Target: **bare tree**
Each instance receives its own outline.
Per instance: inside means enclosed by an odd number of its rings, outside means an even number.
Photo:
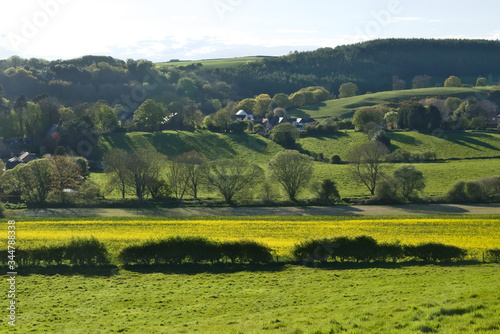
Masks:
[[[276,154],[273,159],[269,162],[272,178],[282,185],[282,186],[288,195],[291,201],[295,201],[300,190],[308,184],[312,177],[313,173],[312,158],[297,151],[293,150],[285,150],[287,151],[282,151]]]
[[[251,185],[259,176],[263,175],[262,169],[256,165],[244,161],[228,160],[219,160],[209,164],[207,171],[207,183],[218,190],[224,198],[226,203],[231,204],[235,195],[246,187]]]
[[[383,174],[383,163],[388,152],[387,148],[379,142],[370,142],[357,147],[348,153],[347,158],[351,164],[352,168],[352,174],[354,178],[366,186],[372,195],[374,195],[377,183]]]
[[[109,183],[111,187],[118,189],[121,193],[123,199],[126,196],[128,180],[131,178],[130,171],[127,165],[128,154],[125,150],[121,149],[114,149],[105,155],[103,161],[105,165],[105,170],[106,174],[110,177]]]

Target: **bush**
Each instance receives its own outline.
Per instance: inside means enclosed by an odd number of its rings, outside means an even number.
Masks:
[[[338,155],[333,155],[331,158],[331,163],[334,164],[338,164],[342,163],[341,157]]]
[[[489,261],[496,262],[500,262],[500,249],[491,249],[486,252],[487,258]]]
[[[295,259],[299,261],[303,261],[313,263],[317,261],[322,262],[327,262],[328,258],[333,258],[334,254],[334,250],[337,246],[332,239],[325,238],[323,239],[313,239],[305,241],[295,245],[292,251],[292,254]]]
[[[268,263],[272,261],[271,249],[264,245],[250,240],[243,240],[239,241],[235,241],[225,242],[220,245],[221,255],[230,258],[233,263],[239,262],[262,263]]]
[[[406,246],[404,250],[405,251],[405,255],[426,261],[450,261],[454,259],[461,259],[465,257],[467,253],[467,251],[458,247],[446,245],[438,243],[426,243],[415,246]]]
[[[403,247],[398,243],[386,243],[382,244],[378,244],[378,259],[383,261],[387,261],[390,257],[394,263],[395,262],[400,259],[404,257]]]
[[[380,201],[386,204],[391,204],[400,202],[398,195],[398,189],[396,181],[392,178],[380,181],[377,185],[375,189],[375,197]]]
[[[101,265],[109,263],[108,256],[108,252],[106,246],[95,238],[91,237],[92,238],[72,238],[68,244],[64,246],[65,251],[64,254],[64,259],[69,260],[71,264],[82,265]]]
[[[477,202],[486,201],[489,197],[488,185],[487,187],[482,179],[478,181],[469,182],[459,181],[452,186],[447,193],[447,197],[449,201],[457,203],[466,202]]]
[[[5,213],[5,207],[4,203],[0,202],[0,218],[3,218]]]

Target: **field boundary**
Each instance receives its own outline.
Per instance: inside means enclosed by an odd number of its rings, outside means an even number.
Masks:
[[[410,205],[366,205],[344,206],[321,206],[299,207],[216,207],[180,208],[132,209],[82,208],[38,209],[31,209],[20,211],[9,211],[8,216],[19,217],[134,217],[170,217],[174,218],[183,217],[260,216],[378,216],[398,216],[447,215],[483,215],[500,214],[500,204],[471,204],[467,205],[449,204],[414,204]]]

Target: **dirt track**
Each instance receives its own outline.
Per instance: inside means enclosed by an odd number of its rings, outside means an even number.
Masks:
[[[207,208],[185,208],[163,209],[35,209],[16,212],[12,212],[13,215],[21,217],[101,217],[124,216],[160,216],[164,217],[225,216],[305,216],[309,215],[316,216],[368,216],[423,215],[500,214],[500,204],[468,205],[434,204],[417,205],[375,206],[362,205],[356,206],[310,207],[259,207],[255,208],[241,207],[231,208],[227,207]]]

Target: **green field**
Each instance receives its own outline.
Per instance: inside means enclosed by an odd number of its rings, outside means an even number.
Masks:
[[[439,97],[443,98],[452,97],[458,97],[464,99],[471,97],[476,97],[485,93],[492,89],[498,89],[498,87],[493,87],[457,88],[447,88],[443,87],[394,91],[390,91],[361,95],[353,97],[331,100],[318,104],[300,108],[290,111],[290,115],[300,117],[308,116],[315,119],[335,117],[342,118],[351,118],[356,110],[362,107],[367,107],[383,105],[392,102],[399,102],[407,100],[413,97],[418,97],[422,98],[431,97]]]
[[[92,270],[74,274],[50,275],[33,274],[18,277],[18,316],[16,329],[8,328],[4,317],[1,333],[248,333],[482,333],[497,333],[500,329],[500,281],[496,279],[500,266],[496,264],[480,265],[434,265],[401,267],[397,265],[359,269],[340,268],[336,269],[319,269],[300,267],[268,267],[246,268],[242,271],[189,273],[185,274],[162,269],[139,271]]]
[[[194,61],[165,62],[161,63],[154,64],[159,67],[176,67],[187,66],[195,64],[202,64],[201,70],[211,70],[219,68],[225,68],[234,67],[250,63],[260,61],[266,57],[260,57],[243,57],[223,59],[213,59]]]
[[[199,152],[208,159],[224,158],[251,161],[258,164],[265,169],[267,161],[283,148],[270,140],[258,135],[238,134],[219,134],[203,130],[194,132],[178,131],[167,131],[160,133],[120,133],[104,137],[99,144],[104,153],[115,147],[130,150],[145,148],[155,149],[171,158],[191,150]],[[439,159],[460,158],[487,157],[500,156],[500,134],[473,132],[446,132],[436,136],[413,132],[390,132],[393,150],[400,148],[412,152],[435,151]],[[487,159],[483,160],[464,160],[414,164],[416,168],[422,171],[426,179],[425,195],[434,196],[443,196],[451,185],[459,180],[469,181],[498,174],[498,159]],[[340,131],[331,136],[301,138],[298,142],[306,149],[316,154],[323,153],[326,159],[337,153],[344,160],[349,150],[369,140],[365,134],[352,131]],[[331,178],[337,182],[342,197],[361,197],[369,195],[368,191],[357,183],[350,177],[348,165],[337,165],[315,162],[315,179]],[[91,178],[101,184],[106,182],[104,173],[94,173]],[[390,173],[402,164],[387,164],[387,172]],[[106,196],[114,199],[118,196],[117,192]],[[259,196],[258,189],[252,193],[254,199]],[[310,197],[308,189],[303,194],[304,198]],[[213,196],[215,193],[206,193],[201,196]]]
[[[496,157],[500,156],[500,134],[468,131],[462,132],[443,131],[432,134],[427,134],[416,132],[387,132],[391,140],[390,150],[402,149],[411,152],[420,152],[431,151],[436,152],[438,159],[462,158],[489,157]],[[345,159],[349,151],[355,147],[369,141],[367,135],[361,132],[347,131],[340,131],[332,135],[300,138],[298,142],[306,149],[317,154],[323,153],[326,158],[331,158],[332,155],[337,154],[343,159]]]

